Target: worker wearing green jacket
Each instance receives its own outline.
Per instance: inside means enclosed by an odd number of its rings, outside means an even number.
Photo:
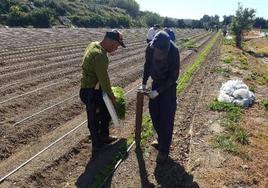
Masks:
[[[113,30],[106,33],[101,42],[94,42],[90,43],[86,49],[83,57],[82,70],[81,86],[80,93],[80,98],[86,106],[87,115],[88,123],[88,127],[91,135],[92,143],[92,150],[97,152],[104,144],[110,143],[118,139],[109,135],[109,123],[111,120],[111,118],[103,100],[102,95],[102,91],[106,92],[114,104],[115,100],[115,97],[112,92],[111,87],[110,81],[108,73],[108,66],[109,62],[107,54],[113,52],[117,50],[119,45],[125,47],[123,40],[122,34],[118,30]]]

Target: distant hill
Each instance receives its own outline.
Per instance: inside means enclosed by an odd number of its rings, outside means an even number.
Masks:
[[[73,26],[84,27],[122,27],[127,28],[131,26],[141,26],[145,23],[138,21],[142,14],[139,10],[139,4],[134,0],[0,0],[0,24],[11,26],[24,26],[45,27],[60,26],[69,27]]]
[[[176,27],[183,28],[187,27],[194,28],[199,28],[203,27],[202,23],[199,21],[192,22],[192,20],[186,20],[163,17],[156,13],[148,11],[141,11],[138,3],[134,0],[0,0],[0,27],[6,25],[12,27],[36,27],[40,28],[55,27],[106,27],[116,28],[142,27],[146,26],[149,27],[155,24],[159,24],[165,27]]]

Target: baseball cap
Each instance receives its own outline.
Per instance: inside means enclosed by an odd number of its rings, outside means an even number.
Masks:
[[[117,41],[122,47],[126,48],[125,44],[123,42],[123,37],[121,33],[122,32],[118,32],[120,31],[114,29],[114,30],[106,32],[105,38],[106,37],[113,40]]]
[[[169,35],[165,32],[163,31],[159,31],[155,36],[153,39],[152,44],[152,45],[154,49],[154,58],[159,59],[159,60],[162,59],[166,58],[169,52],[170,46],[170,39]]]

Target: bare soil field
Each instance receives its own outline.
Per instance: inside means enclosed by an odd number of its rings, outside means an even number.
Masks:
[[[1,182],[1,187],[72,187],[85,184],[90,185],[90,179],[82,179],[86,166],[93,175],[100,164],[109,163],[109,155],[114,152],[116,143],[107,150],[106,159],[87,163],[90,158],[91,146],[88,132],[85,121],[86,116],[84,107],[80,101],[78,95],[80,85],[81,67],[81,61],[84,49],[90,41],[101,40],[106,29],[0,29],[0,125],[1,129],[0,136],[0,177],[2,178],[23,163],[21,168]],[[132,135],[134,129],[135,91],[139,84],[143,69],[146,29],[133,29],[131,30],[122,30],[125,37],[127,49],[121,49],[110,55],[109,72],[112,84],[125,88],[128,104],[127,115],[120,130],[113,128],[112,132],[120,136],[119,142],[123,142]],[[213,35],[202,30],[176,30],[177,39],[192,38],[200,49]],[[181,53],[182,63],[182,71],[196,54],[193,50],[183,49]],[[34,156],[32,161],[25,162]]]
[[[90,136],[87,127],[85,109],[78,96],[80,85],[82,55],[87,43],[101,39],[106,29],[0,29],[0,173],[0,187],[101,187],[128,188],[147,187],[177,188],[184,187],[201,187],[208,188],[221,187],[232,188],[241,187],[264,188],[268,187],[268,109],[268,69],[267,52],[268,42],[267,38],[252,39],[245,42],[242,50],[234,47],[234,41],[225,39],[221,35],[217,38],[216,42],[198,70],[192,76],[186,88],[179,95],[170,158],[167,163],[159,164],[155,162],[157,150],[149,145],[155,137],[150,137],[141,148],[132,147],[127,156],[109,178],[104,181],[109,173],[109,166],[114,163],[114,156],[118,155],[119,148],[127,148],[133,140],[135,124],[136,90],[140,85],[143,68],[146,43],[146,29],[136,29],[122,30],[125,37],[127,49],[121,49],[110,55],[109,75],[113,86],[123,86],[128,104],[126,118],[120,122],[120,127],[111,127],[111,133],[120,137],[118,141],[104,148],[97,158],[92,158]],[[221,84],[231,79],[242,79],[255,94],[257,100],[251,108],[242,109],[238,120],[231,129],[239,128],[239,135],[231,135],[230,127],[226,126],[226,113],[214,111],[209,107],[217,97]],[[178,45],[180,49],[181,59],[181,66],[180,75],[184,74],[200,56],[215,34],[199,30],[182,29],[176,31]],[[190,39],[198,48],[188,49],[182,39]],[[148,113],[148,101],[145,97],[144,114]],[[235,140],[227,139],[226,135],[234,136]]]

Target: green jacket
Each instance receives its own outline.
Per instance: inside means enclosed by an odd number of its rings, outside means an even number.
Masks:
[[[101,88],[101,89],[107,93],[110,97],[113,95],[111,88],[110,80],[108,74],[108,68],[109,60],[108,62],[107,52],[103,49],[99,43],[100,42],[93,42],[88,45],[88,46],[85,51],[84,57],[83,58],[82,69],[81,88],[95,88],[95,87],[99,81]]]

